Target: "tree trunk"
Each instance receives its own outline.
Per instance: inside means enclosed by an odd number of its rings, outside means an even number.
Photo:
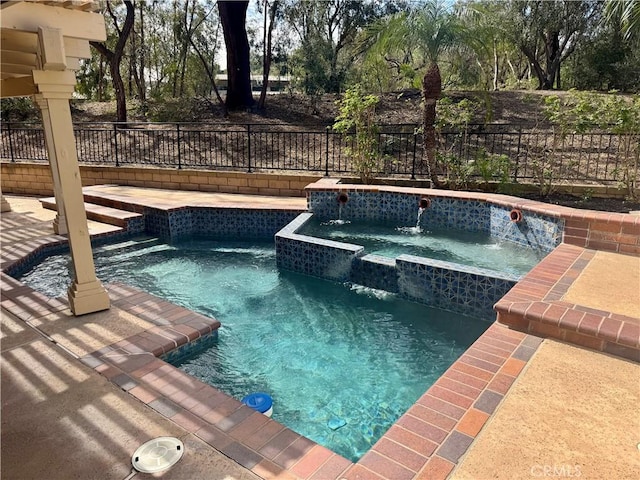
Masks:
[[[104,63],[102,57],[100,57],[99,62],[99,68],[98,89],[98,102],[102,102],[104,98],[104,90],[103,92],[104,86],[103,84],[104,80]]]
[[[265,37],[264,41],[263,64],[263,81],[260,95],[258,103],[258,109],[264,109],[266,99],[266,95],[269,85],[269,76],[272,58],[272,34],[275,23],[275,18],[278,7],[278,0],[274,0],[269,11],[269,22],[268,29],[266,24],[267,20],[267,2],[265,0],[264,25]]]
[[[213,71],[200,51],[195,44],[191,35],[189,41],[192,47],[198,56],[205,70],[210,81],[211,86],[215,93],[216,97],[218,101],[222,107],[224,112],[224,116],[227,117],[227,111],[226,106],[220,95],[219,91],[215,82],[215,77]]]
[[[493,90],[496,91],[498,90],[498,86],[499,64],[499,60],[497,46],[497,42],[495,38],[493,40],[493,55],[494,59],[493,78]]]
[[[218,0],[218,7],[223,30],[227,54],[227,74],[228,82],[226,101],[226,105],[229,110],[246,109],[254,105],[251,88],[250,73],[250,52],[247,34],[245,26],[248,1],[226,1]]]
[[[144,13],[145,1],[139,1],[140,31],[140,41],[139,60],[138,64],[139,70],[136,80],[138,91],[139,99],[142,105],[146,105],[146,93],[145,70],[145,63],[146,49],[144,31]]]
[[[436,104],[442,90],[442,83],[439,68],[436,63],[432,63],[427,70],[423,78],[422,87],[422,91],[424,102],[423,123],[424,149],[427,160],[427,164],[431,181],[433,186],[438,187],[442,186],[436,171],[436,134],[435,130],[436,108]]]
[[[122,126],[126,126],[127,118],[126,101],[125,88],[120,71],[120,66],[125,46],[134,22],[134,7],[131,0],[125,0],[124,3],[127,11],[124,23],[119,35],[117,43],[113,51],[109,50],[104,43],[89,42],[95,48],[109,61],[112,78],[116,95],[117,115],[116,121],[122,123]]]

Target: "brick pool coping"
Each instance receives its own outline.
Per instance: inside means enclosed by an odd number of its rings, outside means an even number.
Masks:
[[[156,327],[83,357],[82,361],[119,387],[261,477],[272,478],[278,475],[309,479],[428,479],[446,478],[458,463],[542,342],[542,338],[495,323],[447,370],[356,464],[242,405],[236,400],[180,371],[157,357],[187,342],[200,338],[218,327],[217,321],[176,306],[149,294],[121,285],[109,285],[113,306],[154,323]],[[561,246],[549,255],[554,261],[534,270],[521,281],[522,288],[513,290],[531,304],[557,301],[568,286],[567,281],[585,267],[592,252],[579,247]],[[3,295],[2,306],[25,321],[67,307],[65,300],[47,298],[2,273]],[[2,271],[49,245],[66,243],[65,237],[50,235],[4,250],[2,254]],[[620,219],[621,214],[603,214],[590,212],[579,221],[598,224],[610,217],[621,235],[628,235],[640,229],[640,218]],[[542,318],[556,311],[551,303],[541,312],[535,306],[518,313],[516,305],[523,299],[507,295],[503,300],[513,300],[511,312],[529,320],[538,314]],[[635,342],[632,318],[630,329],[621,324],[616,332],[616,341]],[[584,312],[574,334],[581,335],[590,327],[591,310],[570,309]],[[610,339],[615,326],[603,318],[595,333]],[[564,256],[571,266],[559,272],[552,271],[556,257]],[[546,328],[527,323],[526,331],[544,336],[552,336]],[[582,262],[571,261],[566,248],[585,256]],[[612,314],[606,318],[615,322],[627,322]],[[563,331],[563,340],[572,341],[572,335]],[[586,232],[585,244],[593,230],[589,227]]]
[[[567,244],[562,244],[546,257],[504,296],[495,306],[498,321],[515,329],[545,337],[550,337],[589,348],[640,362],[640,319],[576,304],[562,300],[573,283],[595,255],[596,250],[587,250]]]

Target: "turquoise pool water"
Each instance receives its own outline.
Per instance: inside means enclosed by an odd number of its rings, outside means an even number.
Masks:
[[[367,253],[393,258],[403,254],[413,255],[482,268],[504,273],[524,275],[545,257],[546,253],[495,238],[487,234],[450,230],[427,229],[383,223],[322,221],[313,216],[297,233],[315,237],[364,246]]]
[[[139,239],[96,249],[97,275],[104,281],[125,282],[221,321],[218,340],[207,349],[181,362],[177,367],[239,399],[250,392],[265,391],[275,400],[273,418],[299,433],[354,461],[371,448],[378,439],[467,348],[489,326],[487,322],[400,300],[390,294],[352,285],[344,285],[277,270],[273,243],[219,242],[194,238],[167,245],[156,239]],[[62,295],[70,281],[68,255],[55,255],[22,276],[23,282],[51,296]]]

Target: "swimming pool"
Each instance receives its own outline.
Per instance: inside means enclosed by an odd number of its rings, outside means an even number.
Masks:
[[[546,252],[525,247],[482,232],[466,232],[461,230],[437,228],[427,228],[403,225],[397,222],[373,222],[351,221],[346,222],[324,221],[314,216],[296,233],[304,235],[360,245],[364,247],[366,252],[392,258],[405,254],[429,258],[516,275],[524,275],[546,256]]]
[[[277,269],[273,242],[219,242],[194,238],[168,244],[153,238],[139,238],[132,241],[97,248],[95,255],[98,276],[104,281],[118,281],[130,284],[193,310],[218,318],[222,323],[217,340],[206,350],[180,362],[180,368],[239,399],[250,392],[265,391],[273,396],[275,405],[273,418],[301,434],[352,460],[358,460],[393,423],[467,348],[489,326],[487,322],[404,301],[391,294],[353,285],[330,282]],[[61,295],[69,281],[69,255],[57,255],[49,258],[21,277],[24,283],[51,296]]]

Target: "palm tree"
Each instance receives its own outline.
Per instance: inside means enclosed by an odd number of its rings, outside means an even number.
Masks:
[[[605,12],[607,20],[610,21],[617,19],[622,27],[625,40],[629,40],[640,35],[640,0],[607,0],[605,7]]]
[[[405,65],[409,63],[418,63],[419,68],[427,68],[422,80],[422,93],[424,101],[423,123],[424,145],[430,179],[435,187],[441,185],[435,170],[436,154],[436,133],[435,129],[436,111],[436,103],[442,92],[442,81],[438,62],[444,52],[456,45],[464,44],[465,40],[462,25],[455,14],[441,0],[430,0],[417,9],[399,13],[382,20],[371,27],[361,45],[362,50],[366,50],[368,55],[383,55],[386,60],[397,65]],[[391,59],[395,55],[400,55],[398,59]]]

